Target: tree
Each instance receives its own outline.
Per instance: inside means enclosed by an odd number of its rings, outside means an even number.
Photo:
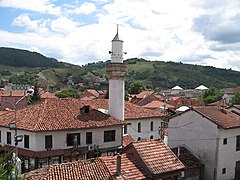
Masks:
[[[221,99],[223,95],[223,93],[218,89],[214,87],[212,87],[202,93],[199,97],[199,99],[203,101],[206,104],[212,103],[217,101]]]
[[[13,179],[12,174],[15,168],[14,161],[13,163],[12,157],[12,153],[8,153],[4,152],[0,154],[0,179]]]
[[[147,89],[143,83],[144,82],[138,81],[133,81],[135,82],[131,83],[128,91],[130,94],[138,94],[143,91],[147,90]]]
[[[55,93],[55,97],[56,96],[60,98],[69,98],[67,97],[74,98],[80,98],[80,96],[78,92],[76,91],[78,90],[72,89],[67,89],[63,90],[59,92]]]
[[[236,104],[240,104],[240,91],[236,91],[238,92],[235,92],[234,97],[232,97],[232,99],[230,101],[230,105],[232,106]]]
[[[39,89],[37,85],[37,83],[34,87],[34,92],[33,96],[30,97],[29,105],[30,104],[34,104],[40,102],[40,97],[38,89]]]

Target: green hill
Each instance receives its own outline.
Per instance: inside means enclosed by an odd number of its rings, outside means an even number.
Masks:
[[[17,67],[34,67],[32,68],[39,67],[61,67],[64,65],[55,59],[46,57],[40,54],[35,52],[31,52],[26,50],[15,49],[11,48],[0,47],[0,60],[1,64],[6,65]]]
[[[129,69],[128,76],[126,79],[126,84],[127,88],[130,83],[136,80],[140,80],[148,87],[153,89],[157,87],[164,88],[171,88],[178,85],[186,89],[194,88],[202,84],[208,87],[224,88],[229,87],[240,86],[240,72],[227,69],[222,69],[209,66],[192,65],[172,62],[152,61],[148,61],[144,59],[133,58],[124,61],[124,63],[128,64]],[[0,78],[5,79],[17,79],[16,74],[22,74],[27,71],[32,72],[27,74],[31,78],[37,77],[35,76],[40,73],[50,84],[62,86],[67,83],[67,78],[71,75],[74,83],[85,82],[87,81],[87,75],[91,74],[102,79],[107,78],[106,69],[106,64],[110,61],[101,61],[87,64],[81,67],[76,65],[60,62],[53,58],[49,58],[35,52],[28,51],[9,48],[0,48]],[[103,82],[105,88],[108,82]]]
[[[153,61],[149,61],[142,59],[135,58],[124,61],[124,63],[128,64],[129,70],[128,74],[127,83],[128,84],[133,81],[138,80],[143,81],[145,85],[154,88],[158,87],[165,88],[171,88],[177,85],[187,89],[194,88],[202,84],[208,87],[212,87],[223,88],[227,87],[240,86],[240,72],[227,69],[222,69],[209,66],[192,65],[188,64],[179,63],[171,62]],[[83,67],[94,73],[104,76],[106,71],[103,71],[107,62],[100,62],[96,63],[89,63]]]

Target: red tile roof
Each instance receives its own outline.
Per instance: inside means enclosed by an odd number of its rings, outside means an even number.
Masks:
[[[118,125],[123,125],[128,123],[125,121],[119,120],[109,115],[103,113],[95,109],[91,109],[89,113],[80,114],[80,108],[89,103],[92,103],[93,106],[95,102],[83,101],[76,99],[48,99],[38,104],[32,105],[25,108],[17,111],[17,128],[32,131],[62,130],[69,129],[74,129],[89,128],[109,126]],[[0,117],[0,126],[8,127],[8,123],[13,122],[13,112],[10,112],[1,116]]]
[[[135,141],[130,134],[125,134],[123,135],[123,139],[122,146],[125,147],[126,146],[132,142],[134,142]]]
[[[136,95],[136,98],[141,99],[142,99],[148,96],[154,92],[151,91],[144,91]]]
[[[5,97],[10,97],[8,96],[13,97],[21,97],[27,94],[26,93],[25,91],[13,91],[11,92],[5,92],[0,96]]]
[[[129,153],[130,154],[121,154],[121,178],[119,179],[129,179],[136,180],[147,179],[148,177],[147,173],[146,172],[141,165],[140,162],[138,162],[133,154]],[[110,172],[113,177],[116,177],[117,160],[117,156],[107,156],[105,157],[101,157],[102,161],[103,160]]]
[[[58,179],[66,180],[64,179],[72,180],[83,179],[88,180],[86,179],[96,180],[100,180],[98,179],[105,180],[112,180],[113,178],[110,173],[106,166],[100,158],[94,158],[96,159],[91,159],[73,162],[58,164],[48,166],[48,167],[37,169],[23,175],[24,178],[28,180],[42,179],[47,180],[60,180]]]
[[[137,141],[132,143],[132,144],[146,165],[150,171],[153,175],[157,175],[174,171],[182,170],[185,167],[182,163],[171,150],[162,140],[156,139],[155,140],[141,141]]]
[[[47,99],[58,98],[58,97],[49,92],[44,92],[40,94],[41,99]]]
[[[165,114],[160,112],[148,109],[146,109],[142,107],[129,102],[125,101],[125,120],[141,118],[150,118],[150,117],[154,118],[154,117],[158,118],[164,116],[165,116]],[[96,109],[100,108],[107,109],[108,109],[108,100],[104,99],[97,99],[95,100],[89,101],[85,101],[88,102],[93,107]]]
[[[239,128],[240,126],[240,116],[228,110],[222,108],[214,107],[199,107],[195,108],[196,111],[203,115],[207,118],[221,127],[225,129],[234,128]]]
[[[174,109],[174,106],[168,104],[158,100],[154,100],[156,101],[153,101],[143,106],[145,108],[153,109],[157,109],[162,108],[163,110],[164,107],[170,109],[168,108],[173,109]]]

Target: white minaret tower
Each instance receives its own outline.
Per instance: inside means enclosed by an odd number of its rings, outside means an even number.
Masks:
[[[125,84],[125,78],[127,74],[128,68],[126,64],[123,64],[123,53],[122,49],[123,45],[123,41],[119,40],[118,29],[118,25],[117,28],[117,33],[113,39],[112,42],[112,51],[108,51],[111,55],[111,63],[107,63],[107,72],[109,80],[109,114],[112,116],[121,120],[124,120],[124,104]]]

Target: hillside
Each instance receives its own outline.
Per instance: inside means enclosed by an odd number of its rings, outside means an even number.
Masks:
[[[142,59],[134,58],[123,61],[129,66],[129,71],[126,83],[127,89],[131,82],[138,80],[142,81],[147,87],[154,88],[158,87],[167,89],[178,85],[186,89],[194,88],[202,84],[208,87],[224,88],[229,87],[240,86],[240,72],[227,69],[220,69],[215,67],[194,65],[173,62],[149,61]],[[93,63],[89,63],[81,67],[76,65],[60,62],[53,58],[49,58],[37,53],[24,50],[20,50],[9,48],[0,48],[0,79],[16,79],[17,74],[20,75],[27,71],[32,73],[30,78],[36,77],[37,74],[42,76],[42,84],[45,84],[47,80],[50,85],[58,85],[62,87],[66,84],[68,77],[71,75],[74,83],[85,82],[89,73],[100,78],[106,88],[107,84],[103,79],[107,77],[106,72],[106,64],[110,61],[101,61]]]
[[[134,59],[129,59],[124,62],[129,65],[129,71],[127,80],[127,84],[135,80],[139,80],[144,82],[146,86],[152,87],[154,88],[158,87],[165,88],[171,88],[177,85],[187,89],[194,88],[202,84],[208,87],[212,87],[223,88],[227,87],[240,86],[240,72],[231,70],[217,68],[209,66],[192,65],[188,64],[178,63],[172,62],[152,61],[148,61],[143,59],[133,58]],[[104,70],[105,68],[106,62],[99,62],[85,65],[84,68],[88,69],[88,70],[104,76],[105,72]]]
[[[64,66],[64,65],[53,58],[49,58],[44,56],[40,54],[35,52],[31,52],[26,50],[15,49],[11,48],[0,47],[0,61],[2,65],[7,65],[17,67],[33,67],[31,68],[40,67],[60,67]]]

